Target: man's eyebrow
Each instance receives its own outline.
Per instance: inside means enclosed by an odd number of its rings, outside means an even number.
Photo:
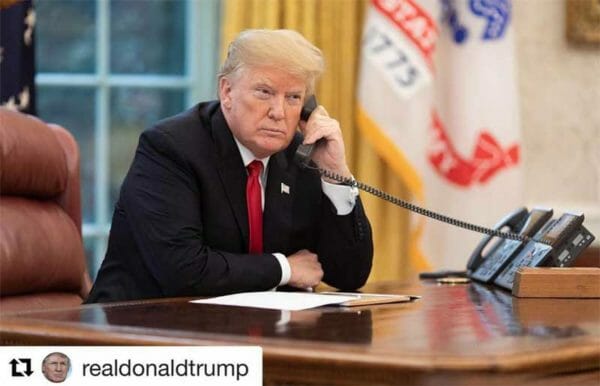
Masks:
[[[257,79],[252,83],[254,87],[260,86],[272,88],[273,87],[270,82],[264,79]]]
[[[275,88],[269,81],[261,79],[257,79],[256,81],[252,83],[252,87],[254,88],[259,87],[264,87],[270,89],[268,90],[279,91],[275,89]],[[285,95],[301,95],[305,89],[301,88],[300,88],[296,90],[287,91],[286,90]]]

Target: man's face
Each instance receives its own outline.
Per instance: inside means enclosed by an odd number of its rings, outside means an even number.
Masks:
[[[68,371],[68,360],[60,355],[54,354],[50,355],[44,363],[42,369],[43,374],[45,375],[47,379],[53,382],[60,382],[64,381],[67,375]]]
[[[222,108],[228,124],[234,136],[258,158],[264,158],[286,148],[292,140],[298,122],[306,91],[306,82],[275,67],[266,66],[240,69],[240,73],[231,75],[229,79],[221,78],[219,86]]]

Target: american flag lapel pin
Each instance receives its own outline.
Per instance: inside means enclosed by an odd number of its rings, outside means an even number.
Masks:
[[[290,194],[290,187],[287,185],[283,183],[281,183],[281,193]]]

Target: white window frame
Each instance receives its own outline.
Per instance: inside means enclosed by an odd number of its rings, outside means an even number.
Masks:
[[[219,0],[185,0],[186,29],[185,64],[184,74],[179,76],[169,75],[132,75],[110,74],[110,0],[96,0],[96,72],[92,74],[58,73],[37,73],[35,80],[37,86],[58,86],[95,88],[94,140],[95,164],[94,194],[95,198],[93,212],[95,221],[83,223],[82,232],[84,240],[93,240],[93,256],[87,256],[90,274],[94,278],[105,254],[111,219],[109,175],[110,171],[110,89],[116,87],[126,87],[180,90],[185,92],[186,105],[191,106],[200,101],[216,98],[216,82],[215,75],[218,64],[220,5]]]

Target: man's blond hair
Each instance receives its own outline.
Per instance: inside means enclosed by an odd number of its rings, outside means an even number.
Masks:
[[[65,354],[61,352],[53,352],[49,354],[43,359],[43,366],[45,366],[52,356],[58,356],[67,361],[67,367],[71,366],[70,365],[70,358]]]
[[[312,44],[297,31],[286,29],[273,30],[259,29],[249,29],[240,33],[229,45],[227,56],[218,74],[218,79],[234,77],[244,68],[250,67],[271,66],[279,68],[283,71],[306,80],[307,94],[313,94],[316,81],[323,72],[325,66],[322,51]]]

